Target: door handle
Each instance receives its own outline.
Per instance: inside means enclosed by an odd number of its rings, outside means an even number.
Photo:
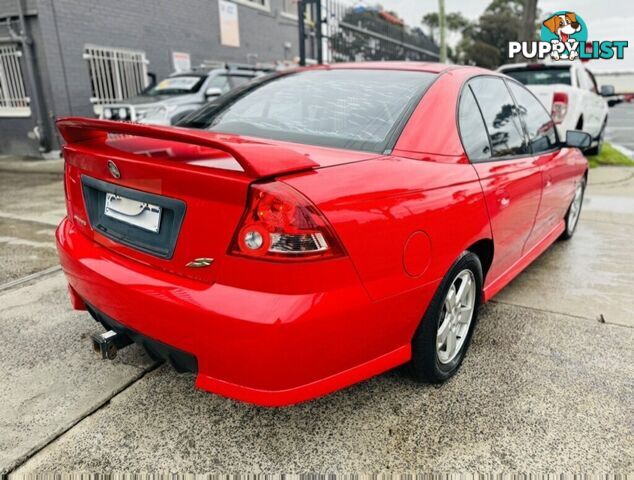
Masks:
[[[507,196],[497,199],[500,206],[504,208],[508,206],[510,203],[510,198]]]

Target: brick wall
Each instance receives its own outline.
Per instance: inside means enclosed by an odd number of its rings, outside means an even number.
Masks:
[[[94,115],[90,102],[91,88],[87,64],[82,55],[86,44],[144,50],[149,61],[148,71],[156,73],[159,79],[172,72],[171,51],[190,52],[193,66],[205,60],[219,60],[247,63],[247,55],[257,55],[257,61],[266,62],[297,56],[297,23],[280,14],[282,0],[270,0],[270,11],[263,11],[239,4],[240,48],[220,46],[218,1],[211,0],[29,0],[28,9],[37,11],[35,28],[38,32],[35,45],[49,110],[53,116],[78,115]],[[25,120],[0,119],[4,127],[0,131],[0,153],[22,153],[3,151],[11,145],[23,145],[23,141],[7,143],[6,136],[26,138]],[[14,0],[0,0],[0,17],[16,10]],[[285,42],[291,42],[291,51],[285,51]]]

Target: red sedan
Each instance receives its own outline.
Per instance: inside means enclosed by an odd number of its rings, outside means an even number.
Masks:
[[[443,382],[455,373],[465,356],[481,304],[491,298],[558,238],[571,238],[579,218],[588,166],[580,151],[591,139],[582,132],[571,132],[560,140],[548,112],[526,88],[508,77],[477,68],[433,64],[388,62],[324,66],[281,73],[260,79],[218,99],[185,120],[181,127],[161,127],[79,118],[62,119],[57,123],[64,138],[65,182],[68,214],[57,230],[58,249],[75,309],[86,309],[109,330],[94,341],[106,358],[131,341],[144,345],[152,357],[166,359],[179,370],[196,372],[196,386],[225,396],[262,405],[286,405],[320,396],[409,362],[414,377],[432,382]]]

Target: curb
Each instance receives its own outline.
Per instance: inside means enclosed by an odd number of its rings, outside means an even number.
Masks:
[[[610,142],[611,146],[613,147],[621,153],[633,159],[634,159],[634,151],[622,145],[617,144],[612,142]]]

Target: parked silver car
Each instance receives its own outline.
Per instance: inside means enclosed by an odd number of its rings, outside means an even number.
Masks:
[[[270,72],[272,70],[246,65],[224,64],[217,64],[200,67],[189,72],[173,74],[143,91],[137,96],[120,103],[103,105],[100,119],[121,120],[160,125],[172,125],[202,106],[212,99],[246,83],[255,78]]]

